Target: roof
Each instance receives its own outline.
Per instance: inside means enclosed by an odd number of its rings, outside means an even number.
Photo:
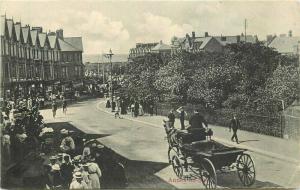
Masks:
[[[77,51],[83,51],[82,38],[83,37],[65,37],[63,40],[71,45],[77,49]]]
[[[57,36],[55,35],[49,35],[48,37],[49,43],[51,48],[54,49],[56,46],[57,40]]]
[[[2,37],[3,35],[4,37],[6,24],[5,20],[6,22],[5,16],[1,16],[0,27],[0,34]]]
[[[24,43],[28,43],[29,30],[29,26],[26,26],[21,28],[24,41]]]
[[[204,49],[206,45],[207,45],[209,41],[213,39],[213,37],[198,37],[195,39],[195,43],[201,43],[200,47],[198,48],[200,49]]]
[[[7,24],[9,36],[11,38],[12,37],[13,27],[13,20],[11,19],[7,19]]]
[[[21,35],[21,25],[22,24],[18,23],[14,25],[16,34],[17,41],[20,41]]]
[[[47,37],[46,33],[38,33],[38,36],[41,47],[44,47],[47,39]]]
[[[168,45],[161,42],[162,43],[157,44],[153,49],[152,47],[152,51],[158,51],[167,50],[171,50],[171,47]]]
[[[300,37],[276,37],[269,45],[269,47],[274,48],[279,52],[282,53],[297,53],[300,41]]]
[[[109,60],[100,54],[83,54],[83,61],[84,63],[88,62],[93,63],[108,63],[109,61]],[[115,62],[127,62],[128,60],[128,54],[116,54],[112,56],[112,60],[113,64]]]
[[[59,42],[61,50],[62,51],[82,51],[78,49],[65,41],[59,38]]]
[[[237,36],[214,36],[214,38],[215,38],[223,45],[231,44],[234,43],[238,43],[238,37],[239,36],[240,38],[240,42],[244,42],[245,40],[245,36],[244,36],[237,35]],[[246,41],[252,43],[256,43],[257,38],[256,37],[256,36],[251,35],[247,35],[246,37]],[[225,40],[220,40],[223,38],[225,38]]]
[[[37,30],[31,30],[30,33],[32,41],[32,44],[35,45],[36,45],[37,41],[36,43],[38,32]]]

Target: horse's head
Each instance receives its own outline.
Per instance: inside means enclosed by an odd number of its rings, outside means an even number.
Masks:
[[[171,124],[171,122],[164,120],[163,121],[163,125],[165,129],[167,134],[174,130],[174,128]]]

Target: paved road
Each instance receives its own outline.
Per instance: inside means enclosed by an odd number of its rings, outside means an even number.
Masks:
[[[124,163],[129,180],[129,188],[162,188],[166,189],[181,188],[204,188],[199,180],[189,181],[179,181],[174,174],[172,168],[167,162],[167,143],[165,139],[165,132],[163,128],[156,126],[124,119],[116,119],[110,114],[104,112],[98,109],[97,105],[101,100],[93,99],[75,104],[68,108],[68,114],[64,116],[59,108],[57,118],[52,119],[50,110],[41,110],[46,122],[67,122],[88,133],[103,134],[109,135],[99,139],[102,143],[111,148],[126,159]],[[280,186],[287,187],[300,187],[300,166],[292,163],[288,163],[279,159],[267,157],[253,152],[250,152],[255,164],[257,175],[257,180],[253,187],[276,187]],[[236,173],[223,174],[218,173],[218,185],[221,187],[227,187],[231,188],[242,187]]]

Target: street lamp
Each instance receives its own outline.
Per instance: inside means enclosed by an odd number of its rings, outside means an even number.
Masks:
[[[115,54],[113,54],[111,49],[110,49],[108,54],[105,55],[109,58],[110,62],[110,69],[111,67],[110,71],[111,69],[110,76],[111,80],[110,81],[110,87],[111,101],[111,106],[113,103],[113,83],[112,68],[112,60],[111,62],[112,56]],[[112,107],[112,111],[114,111],[113,106],[110,107]]]

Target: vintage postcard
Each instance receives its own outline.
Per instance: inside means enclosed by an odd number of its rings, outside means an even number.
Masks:
[[[252,188],[300,188],[300,1],[293,0],[289,1],[147,1],[53,0],[0,0],[0,28],[1,46],[0,69],[1,189],[215,189],[228,188],[233,189]]]

